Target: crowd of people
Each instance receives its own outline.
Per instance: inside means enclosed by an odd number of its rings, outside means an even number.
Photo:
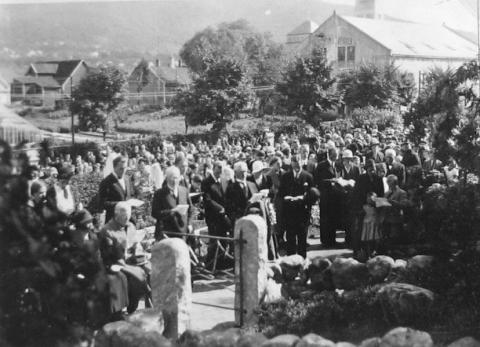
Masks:
[[[404,128],[380,130],[373,127],[339,131],[334,128],[311,134],[274,134],[266,129],[261,136],[224,137],[213,143],[173,143],[166,141],[152,149],[143,144],[121,151],[115,147],[106,149],[104,153],[87,152],[86,157],[50,156],[45,167],[29,166],[25,173],[28,180],[28,205],[38,218],[48,220],[52,215],[61,214],[77,233],[78,242],[97,240],[100,258],[109,272],[110,289],[113,294],[110,308],[113,317],[118,317],[125,308],[132,313],[141,299],[150,304],[148,247],[130,212],[147,199],[151,205],[151,216],[156,220],[154,242],[168,237],[184,237],[191,247],[195,248],[195,240],[186,236],[194,233],[193,218],[204,219],[210,236],[233,236],[233,227],[238,219],[248,214],[257,214],[265,218],[268,226],[267,240],[270,260],[281,254],[307,256],[309,227],[312,222],[312,208],[319,208],[320,241],[323,248],[350,247],[357,257],[367,257],[387,251],[403,243],[414,241],[421,233],[422,197],[427,187],[438,182],[453,184],[458,180],[459,170],[453,159],[445,164],[436,159],[426,140],[414,145],[406,140]],[[92,215],[75,198],[69,182],[74,174],[83,175],[93,172],[104,174],[98,190],[100,210],[105,210],[105,224],[94,226]],[[205,262],[210,265],[219,254],[217,246],[227,253],[226,244],[212,240]],[[345,231],[344,241],[339,244],[338,231]]]

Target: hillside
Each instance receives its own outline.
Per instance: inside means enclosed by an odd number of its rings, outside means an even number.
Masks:
[[[353,7],[337,5],[317,0],[177,0],[171,1],[61,3],[37,4],[0,4],[0,66],[2,70],[22,68],[30,62],[43,59],[83,58],[93,64],[100,62],[124,63],[127,71],[134,62],[143,56],[150,58],[159,54],[176,54],[183,43],[203,28],[223,22],[244,18],[261,31],[270,31],[278,42],[284,42],[286,33],[305,20],[310,19],[320,22],[332,14],[333,10],[343,14],[352,14]]]

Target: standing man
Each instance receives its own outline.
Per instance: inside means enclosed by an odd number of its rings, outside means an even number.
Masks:
[[[311,204],[305,200],[306,193],[313,187],[313,178],[311,174],[301,168],[299,155],[293,155],[291,160],[292,170],[284,174],[281,178],[279,190],[279,195],[282,199],[283,203],[283,211],[288,211],[289,215],[285,220],[287,247],[287,255],[298,254],[306,259],[307,247],[307,234],[310,217]]]
[[[113,172],[104,178],[100,184],[99,193],[100,206],[106,211],[106,218],[105,222],[108,222],[114,215],[114,209],[116,204],[121,201],[125,201],[131,198],[133,194],[132,184],[130,178],[125,175],[127,167],[127,158],[123,156],[117,156],[113,161]]]
[[[247,180],[248,172],[247,164],[243,161],[240,161],[234,164],[234,181],[227,187],[226,196],[226,201],[227,213],[234,226],[236,220],[244,216],[251,197],[258,191],[254,183]]]
[[[165,173],[166,178],[163,187],[155,192],[152,202],[152,216],[156,219],[155,234],[155,239],[158,241],[164,239],[169,232],[182,233],[189,233],[192,229],[190,221],[192,210],[192,204],[189,195],[188,189],[180,185],[181,176],[180,171],[176,166],[170,166]],[[183,211],[177,207],[180,205],[188,205],[187,211]]]
[[[327,153],[327,159],[319,163],[316,168],[314,174],[315,185],[320,190],[320,230],[321,242],[324,247],[334,247],[336,244],[336,229],[339,223],[341,216],[341,200],[338,192],[334,188],[336,184],[332,181],[340,176],[340,171],[336,164],[336,161],[338,157],[338,150],[335,148],[330,148]]]

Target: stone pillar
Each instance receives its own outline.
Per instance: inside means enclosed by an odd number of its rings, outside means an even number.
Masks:
[[[155,244],[152,250],[152,271],[151,276],[152,298],[154,308],[161,310],[164,320],[164,336],[175,339],[187,329],[190,327],[190,315],[192,300],[192,296],[189,249],[187,245],[182,239],[176,238],[169,238]]]
[[[267,280],[266,265],[268,260],[267,241],[267,226],[265,221],[262,217],[255,215],[249,215],[238,220],[235,225],[235,239],[242,239],[243,237],[244,242],[235,242],[235,321],[237,325],[249,326],[256,323],[257,317],[255,311],[265,294],[267,285]],[[242,308],[244,312],[242,320],[241,313]]]

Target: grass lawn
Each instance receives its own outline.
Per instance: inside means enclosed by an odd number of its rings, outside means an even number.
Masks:
[[[119,124],[119,131],[126,133],[158,133],[163,136],[167,136],[175,134],[185,134],[185,124],[183,116],[165,116],[158,112],[142,112],[127,116],[126,120]],[[71,125],[71,119],[67,111],[56,111],[48,112],[35,109],[25,112],[24,118],[41,129],[49,131],[60,132],[61,128],[69,129]],[[284,117],[276,116],[268,116],[262,119],[243,117],[232,122],[227,128],[229,132],[244,131],[270,125],[285,119]],[[210,129],[211,125],[205,126],[188,127],[188,133],[202,133]],[[295,121],[296,117],[286,117],[290,121]],[[76,119],[76,125],[78,120]]]

